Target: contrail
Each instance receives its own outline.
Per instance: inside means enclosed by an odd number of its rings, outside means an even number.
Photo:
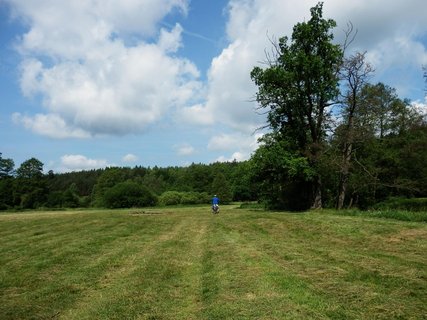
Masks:
[[[184,29],[181,24],[182,29],[182,33],[183,33],[187,35],[201,39],[216,45],[218,45],[218,41],[205,36],[198,33],[192,32],[185,29]],[[161,22],[160,24],[169,28],[174,28],[174,26],[166,22]]]

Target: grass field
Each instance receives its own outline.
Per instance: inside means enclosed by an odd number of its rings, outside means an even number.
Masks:
[[[292,214],[256,212],[223,206],[220,214],[214,216],[204,207],[185,208],[47,212],[0,213],[0,319],[427,319],[427,224],[420,222],[405,222],[387,219],[335,215],[327,211]]]

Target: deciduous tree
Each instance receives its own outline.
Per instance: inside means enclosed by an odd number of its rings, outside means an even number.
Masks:
[[[328,116],[328,108],[337,98],[339,92],[338,85],[338,71],[341,64],[343,52],[340,46],[332,43],[333,37],[331,29],[337,25],[333,19],[324,19],[322,15],[323,4],[319,3],[311,9],[311,19],[306,22],[295,24],[290,45],[287,37],[282,37],[274,47],[275,53],[267,58],[268,66],[265,70],[256,66],[251,73],[251,78],[258,87],[256,98],[261,108],[266,108],[268,113],[268,126],[275,132],[275,136],[279,139],[286,139],[289,147],[308,159],[311,166],[315,169],[322,153],[325,131],[326,120]],[[317,208],[322,207],[321,186],[321,178],[318,174],[311,183],[312,192],[311,203],[312,207]]]

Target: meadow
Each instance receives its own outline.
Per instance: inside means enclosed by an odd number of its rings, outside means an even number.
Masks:
[[[231,206],[222,206],[220,215],[212,215],[207,207],[190,207],[114,210],[83,210],[48,212],[0,213],[0,319],[425,319],[427,312],[427,224],[374,217],[338,215],[326,210],[301,213],[265,212],[239,208]]]

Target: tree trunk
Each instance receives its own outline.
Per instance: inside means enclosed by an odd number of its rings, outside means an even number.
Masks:
[[[336,207],[339,210],[343,208],[344,204],[347,187],[348,182],[349,178],[349,172],[351,159],[352,147],[352,143],[346,143],[343,152],[342,164],[341,168],[340,181],[339,186],[338,199]],[[348,139],[351,140],[353,139]]]
[[[314,184],[313,188],[314,192],[313,194],[314,196],[313,202],[311,208],[314,209],[322,209],[322,198],[321,187],[322,185],[320,176],[318,176],[315,181]]]

